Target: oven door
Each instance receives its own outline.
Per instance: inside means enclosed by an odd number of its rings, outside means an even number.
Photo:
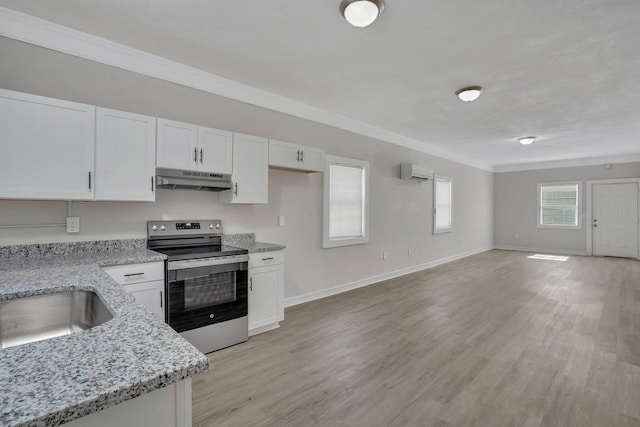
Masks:
[[[248,255],[198,260],[178,261],[168,262],[167,269],[168,322],[177,332],[181,332],[245,316],[248,312]]]

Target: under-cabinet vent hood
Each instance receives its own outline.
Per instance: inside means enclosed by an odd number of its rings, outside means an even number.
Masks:
[[[165,169],[156,169],[156,183],[157,187],[175,189],[187,189],[207,191],[222,191],[232,188],[231,174],[219,174],[200,172],[184,171]]]

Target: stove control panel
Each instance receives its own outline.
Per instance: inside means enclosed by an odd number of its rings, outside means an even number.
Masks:
[[[201,227],[199,222],[192,222],[194,223],[187,222],[183,222],[181,223],[176,223],[176,229],[179,230],[191,230],[200,229]]]
[[[200,235],[222,235],[222,229],[221,220],[169,221],[157,220],[159,221],[148,221],[147,224],[148,238],[158,237]]]

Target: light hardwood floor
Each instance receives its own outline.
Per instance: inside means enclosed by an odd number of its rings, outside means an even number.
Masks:
[[[250,338],[249,342],[209,354],[212,368],[193,380],[193,426],[579,426],[640,426],[640,260],[571,256],[566,262],[529,259],[527,253],[494,250],[434,268],[288,309],[282,328]]]

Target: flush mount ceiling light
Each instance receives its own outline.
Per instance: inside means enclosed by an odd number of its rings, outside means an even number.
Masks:
[[[340,5],[340,10],[345,19],[352,25],[358,27],[365,27],[373,23],[381,14],[384,8],[383,0],[343,0]]]
[[[481,94],[484,89],[480,86],[468,86],[470,87],[461,88],[455,92],[456,96],[461,100],[465,102],[471,102],[476,100]]]
[[[529,137],[524,137],[518,138],[518,142],[519,142],[524,145],[529,145],[533,143],[535,141],[536,137],[532,136],[527,136]]]

